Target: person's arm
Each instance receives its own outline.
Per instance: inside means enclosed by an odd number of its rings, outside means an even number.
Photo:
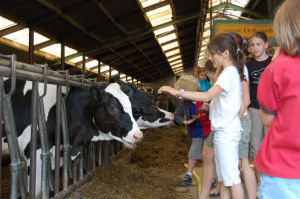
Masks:
[[[243,80],[242,83],[242,100],[241,107],[239,113],[240,118],[242,118],[243,115],[247,108],[250,104],[250,99],[249,82],[247,80]]]
[[[263,125],[267,127],[269,127],[273,120],[275,116],[276,115],[265,112],[261,107],[260,110],[260,117]]]
[[[197,101],[208,102],[223,91],[223,89],[218,85],[214,85],[214,86],[210,88],[207,92],[200,92],[184,91],[182,94],[180,91],[173,88],[169,86],[162,86],[159,90],[159,92],[165,92],[175,96],[184,98],[185,99],[193,101]]]

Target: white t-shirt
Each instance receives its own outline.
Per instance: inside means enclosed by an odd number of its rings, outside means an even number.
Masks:
[[[222,92],[211,100],[210,107],[210,117],[212,130],[218,130],[228,128],[241,128],[241,124],[240,119],[238,113],[240,109],[241,105],[242,89],[240,76],[235,66],[230,66],[225,68],[219,76],[215,84],[220,86],[223,90]]]

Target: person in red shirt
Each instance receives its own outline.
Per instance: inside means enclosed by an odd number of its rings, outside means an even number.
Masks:
[[[258,86],[257,96],[260,106],[260,115],[263,124],[269,128],[261,145],[256,156],[254,164],[257,169],[262,173],[261,177],[260,194],[260,199],[290,199],[299,198],[300,194],[300,130],[299,126],[300,122],[300,11],[300,0],[286,0],[281,6],[277,12],[274,21],[274,29],[275,37],[281,50],[277,58],[274,59],[261,75],[260,82]]]

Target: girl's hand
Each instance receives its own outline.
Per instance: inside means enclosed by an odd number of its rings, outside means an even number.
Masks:
[[[187,125],[192,124],[195,120],[196,119],[193,119],[189,120],[185,120],[184,119],[183,124]]]
[[[165,92],[175,96],[179,95],[179,91],[169,86],[163,86],[159,88],[158,92]]]
[[[206,112],[209,111],[209,105],[210,107],[209,103],[204,102],[201,108],[201,110],[206,111]]]

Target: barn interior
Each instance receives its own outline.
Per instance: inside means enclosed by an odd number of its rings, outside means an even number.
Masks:
[[[214,20],[243,20],[272,19],[275,9],[283,0],[190,0],[186,1],[180,0],[116,0],[110,1],[88,0],[74,0],[70,1],[48,0],[1,0],[0,9],[0,54],[17,54],[17,60],[27,63],[47,63],[52,70],[69,70],[70,74],[79,75],[83,74],[85,78],[95,78],[99,81],[104,81],[111,77],[118,75],[123,80],[135,83],[150,83],[169,82],[183,73],[190,73],[194,65],[202,66],[207,58],[206,46],[212,36],[212,24]]]

